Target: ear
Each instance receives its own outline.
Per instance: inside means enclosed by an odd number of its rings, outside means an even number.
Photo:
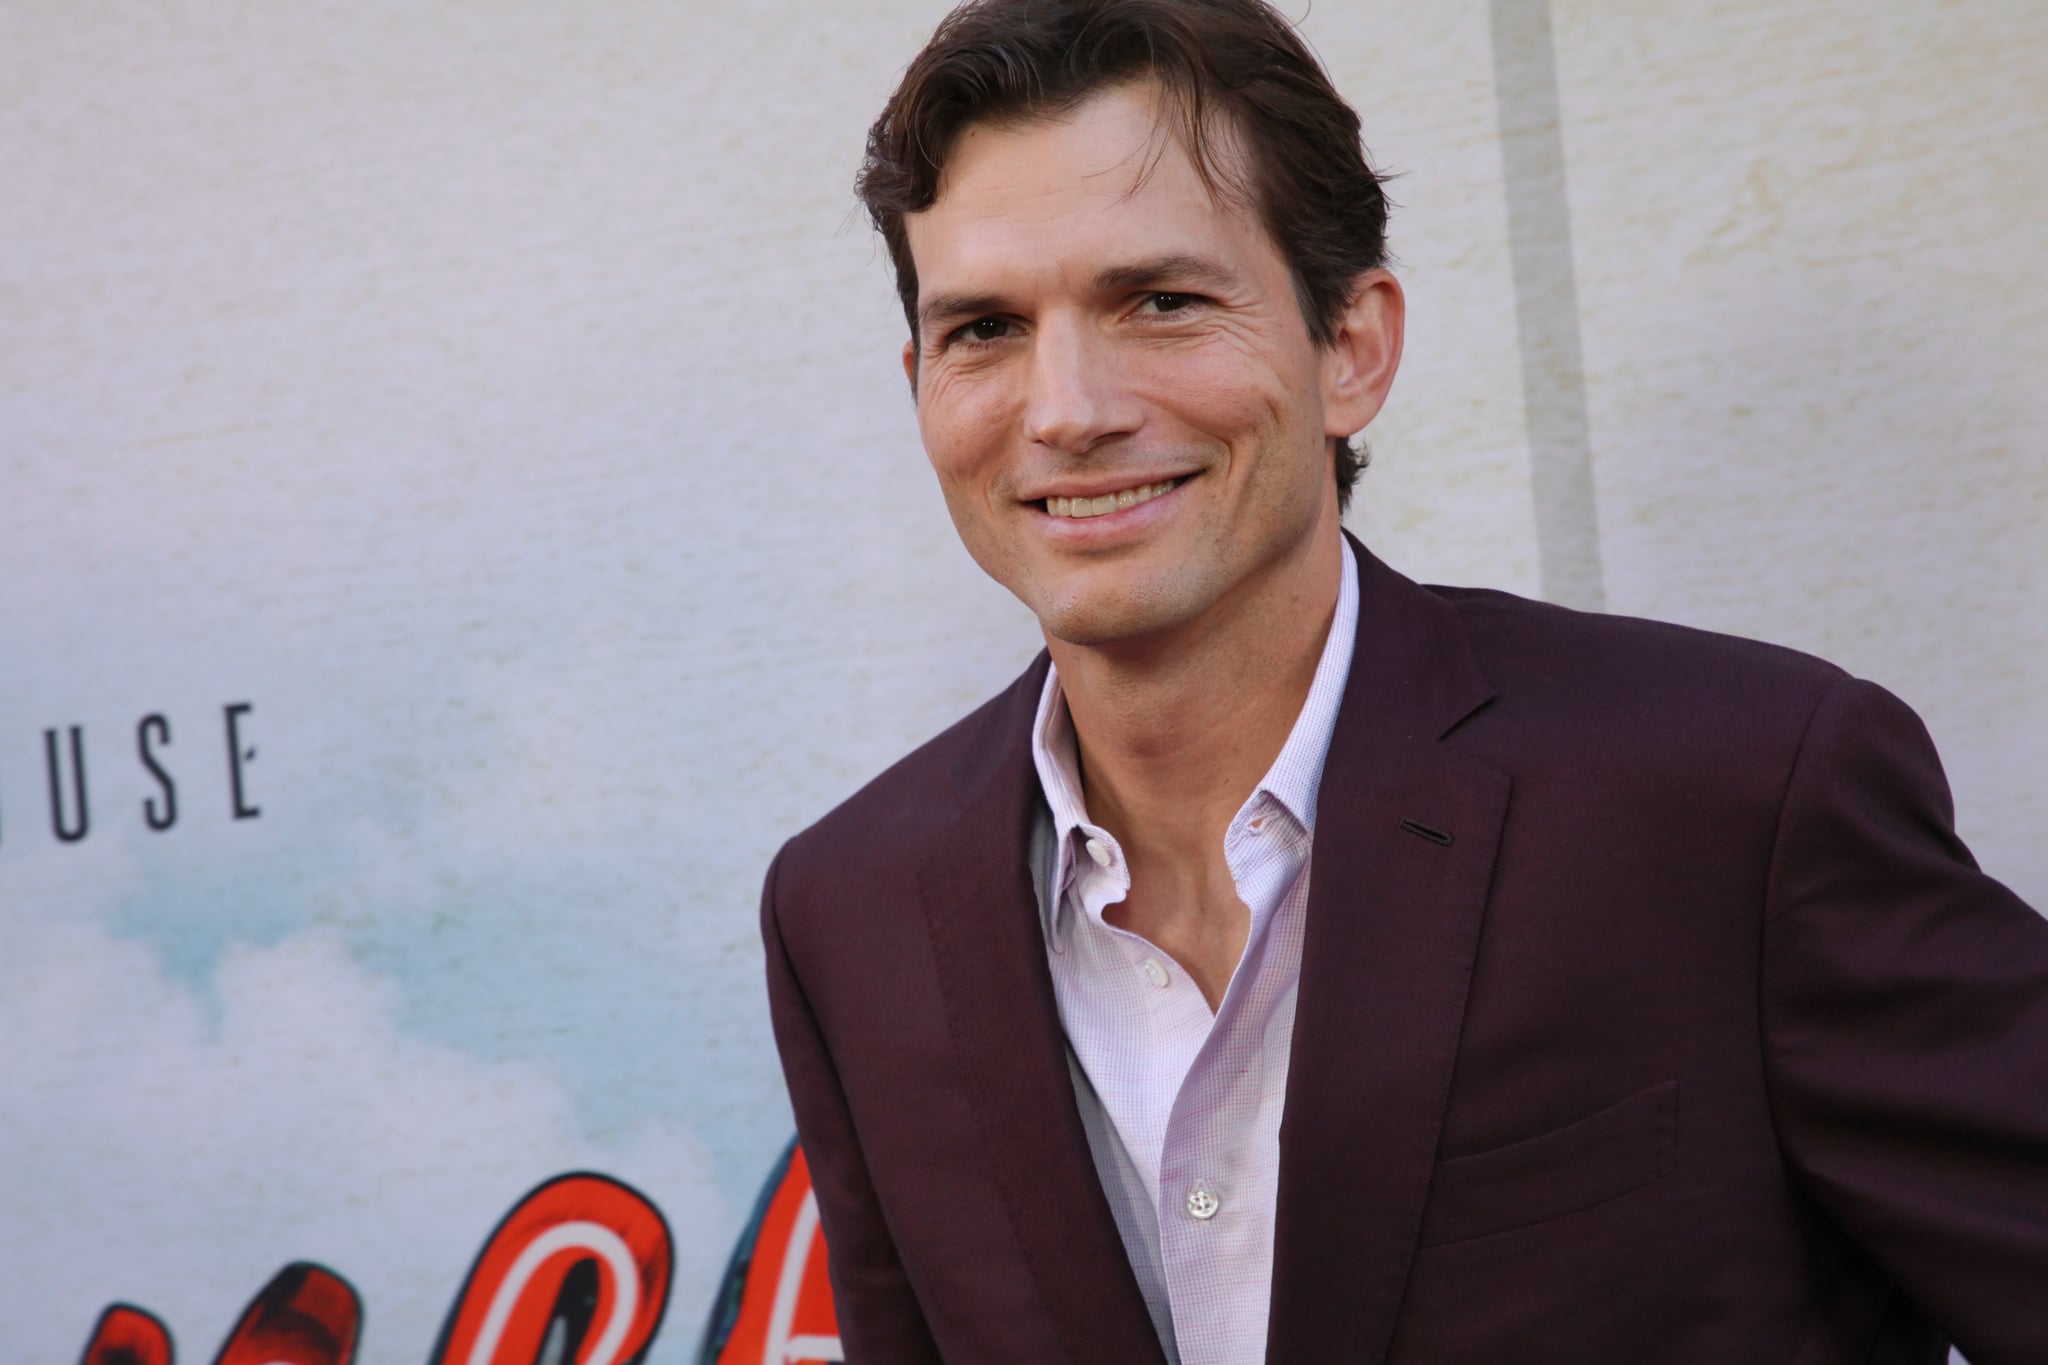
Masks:
[[[917,392],[918,370],[918,349],[915,337],[905,343],[902,354],[902,365],[914,400]]]
[[[1335,337],[1322,355],[1322,384],[1327,436],[1348,438],[1364,428],[1378,415],[1392,386],[1402,353],[1405,316],[1405,296],[1396,278],[1384,267],[1364,272],[1353,281],[1351,300],[1337,320]]]

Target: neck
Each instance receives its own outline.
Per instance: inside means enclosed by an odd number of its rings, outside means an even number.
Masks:
[[[1049,640],[1076,733],[1088,816],[1116,836],[1137,861],[1196,866],[1219,852],[1226,827],[1277,758],[1306,699],[1334,616],[1342,569],[1341,535],[1333,526],[1242,594],[1161,638],[1109,647],[1085,647]]]

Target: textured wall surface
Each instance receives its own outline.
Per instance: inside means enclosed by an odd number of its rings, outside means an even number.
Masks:
[[[665,1361],[682,1359],[714,1271],[788,1125],[760,998],[753,898],[775,844],[1008,678],[1037,648],[1030,620],[965,559],[922,460],[896,356],[902,328],[882,255],[851,207],[862,130],[943,5],[926,0],[630,4],[17,3],[0,21],[0,892],[0,1029],[32,1044],[0,1053],[1,1336],[18,1359],[68,1359],[100,1304],[119,1295],[159,1306],[202,1346],[282,1260],[315,1256],[351,1275],[370,1306],[366,1361],[419,1360],[478,1239],[526,1184],[577,1163],[632,1179],[668,1211],[682,1251]],[[1305,25],[1396,181],[1395,243],[1412,301],[1409,355],[1351,520],[1404,571],[1754,635],[1831,657],[1905,695],[1935,731],[1979,858],[2037,903],[2048,902],[2048,342],[2046,9],[2033,0],[1720,0],[1710,3],[1347,0],[1317,6]],[[43,731],[84,726],[92,832],[61,841],[48,814]],[[172,829],[148,828],[136,722],[165,715],[181,810]],[[262,816],[234,819],[220,708],[249,701],[246,794]]]
[[[1823,655],[1898,692],[1922,712],[1946,758],[1964,833],[1987,866],[2042,905],[2048,890],[2048,602],[2048,242],[2040,229],[2048,198],[2032,168],[2048,157],[2048,7],[2030,3],[1777,3],[1723,0],[1707,6],[1559,3],[1555,23],[1601,539],[1611,608],[1771,639]]]

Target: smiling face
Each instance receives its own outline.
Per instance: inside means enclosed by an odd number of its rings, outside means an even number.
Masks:
[[[1399,357],[1400,290],[1383,271],[1369,272],[1333,346],[1311,340],[1285,261],[1251,208],[1211,193],[1162,114],[1152,86],[1114,86],[1054,120],[968,128],[950,151],[936,203],[904,220],[919,283],[918,334],[906,351],[923,439],[960,536],[977,563],[1031,608],[1052,640],[1099,647],[1218,624],[1221,613],[1261,608],[1295,595],[1310,564],[1335,564],[1339,514],[1329,438],[1356,432],[1377,412]]]

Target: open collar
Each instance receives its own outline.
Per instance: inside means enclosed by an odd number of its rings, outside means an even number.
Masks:
[[[1341,544],[1342,561],[1338,596],[1306,698],[1284,744],[1247,801],[1247,807],[1262,794],[1277,802],[1311,837],[1315,829],[1319,787],[1352,662],[1359,628],[1358,562],[1348,535]],[[1112,837],[1088,819],[1082,794],[1077,739],[1056,665],[1048,664],[1031,727],[1031,757],[1050,820],[1053,860],[1041,910],[1046,941],[1057,950],[1079,841],[1091,838],[1108,840]]]

